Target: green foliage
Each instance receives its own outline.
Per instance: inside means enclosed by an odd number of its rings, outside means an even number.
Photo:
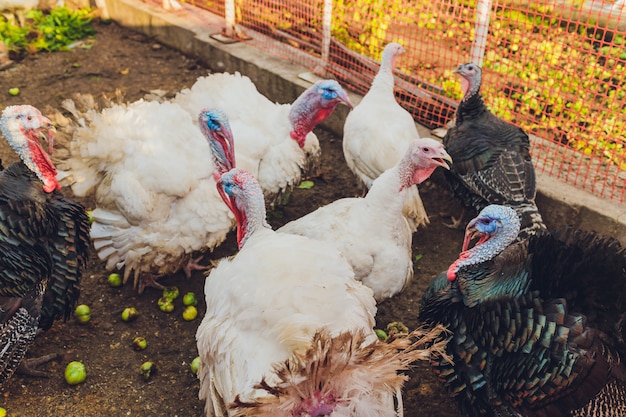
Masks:
[[[624,35],[612,34],[612,42],[599,42],[597,31],[582,24],[564,24],[556,19],[548,6],[543,6],[541,11],[499,10],[497,18],[492,19],[483,68],[491,73],[488,82],[483,84],[482,91],[487,105],[498,116],[516,123],[526,130],[557,141],[566,138],[569,146],[584,154],[600,157],[626,171],[626,109],[622,104],[626,94],[626,53],[623,48]],[[447,71],[429,81],[441,86],[448,97],[459,100],[461,96],[458,78]]]
[[[91,21],[91,9],[84,9],[73,11],[65,7],[59,7],[47,12],[36,10],[32,10],[26,13],[23,25],[12,16],[0,18],[0,38],[10,50],[20,55],[27,53],[35,53],[39,51],[50,51],[67,50],[69,45],[78,40],[95,34]]]
[[[23,28],[16,24],[14,20],[9,20],[9,19],[0,17],[0,41],[4,42],[9,50],[15,50],[19,48],[27,43],[27,36],[30,30],[27,28]]]
[[[622,104],[626,95],[626,61],[625,34],[597,29],[594,22],[576,22],[562,21],[552,5],[528,2],[524,8],[504,6],[496,9],[491,19],[483,67],[488,75],[482,89],[487,106],[496,114],[519,125],[526,130],[555,141],[567,140],[568,145],[586,155],[599,156],[626,170],[626,109]],[[468,56],[474,37],[475,0],[459,1],[448,7],[424,0],[333,0],[332,36],[350,49],[379,60],[384,44],[394,40],[404,44],[412,55],[410,43],[391,38],[390,33],[403,33],[397,28],[404,26],[422,42],[452,51],[456,55]],[[418,67],[422,78],[442,88],[446,96],[459,101],[462,95],[458,77],[424,56],[417,56],[417,67],[407,68],[411,73]]]
[[[386,37],[390,24],[409,24],[417,20],[417,8],[404,0],[336,0],[333,4],[333,20],[332,33],[333,37],[344,44],[349,48],[365,55],[379,58],[387,41]]]

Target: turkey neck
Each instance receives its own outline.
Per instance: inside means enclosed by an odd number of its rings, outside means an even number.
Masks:
[[[474,119],[480,117],[483,113],[488,112],[484,104],[482,96],[480,93],[480,85],[475,87],[471,87],[460,103],[456,115],[456,126],[458,126],[466,119]]]
[[[266,209],[262,191],[260,187],[257,183],[256,186],[250,185],[246,191],[247,195],[245,199],[236,201],[233,205],[238,213],[234,213],[237,220],[237,234],[239,249],[242,249],[244,245],[248,240],[256,231],[265,229],[272,230],[266,220]]]
[[[397,58],[398,57],[394,55],[386,57],[384,53],[379,70],[373,80],[371,88],[372,89],[376,88],[388,92],[392,97],[394,93],[393,93],[395,81],[394,77],[393,72]]]
[[[392,219],[401,218],[402,209],[408,192],[406,187],[404,187],[400,178],[400,169],[398,165],[385,171],[373,182],[372,186],[365,197],[369,205],[374,206],[379,208],[381,213],[380,217],[384,217],[388,219]]]
[[[296,141],[301,148],[305,146],[306,137],[313,129],[316,125],[327,118],[334,109],[335,108],[324,108],[317,106],[317,103],[302,100],[304,101],[295,101],[290,111],[289,117],[292,124],[292,129],[289,136]]]

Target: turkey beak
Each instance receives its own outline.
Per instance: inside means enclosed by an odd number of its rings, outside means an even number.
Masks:
[[[227,172],[236,167],[236,163],[232,136],[228,134],[223,131],[213,132],[214,135],[219,138],[218,142],[221,144],[223,149],[226,160],[224,161],[220,161],[222,166],[220,169],[221,173]]]
[[[474,247],[482,244],[491,238],[491,234],[483,231],[478,230],[476,226],[478,222],[478,219],[474,219],[467,225],[464,239],[462,251],[465,251],[469,249],[472,241],[477,238],[479,238],[473,246]]]
[[[440,166],[448,170],[450,170],[450,166],[452,165],[453,161],[451,157],[446,151],[442,151],[440,156],[434,159]]]
[[[469,249],[471,242],[481,234],[476,230],[474,228],[474,230],[467,228],[465,234],[462,250],[463,252]]]
[[[481,232],[476,229],[476,220],[474,219],[468,223],[465,233],[462,249],[463,252],[469,249],[472,241],[480,236]]]
[[[339,101],[343,103],[351,109],[353,109],[354,108],[346,92],[342,90],[338,92],[338,94],[337,99],[338,97]]]

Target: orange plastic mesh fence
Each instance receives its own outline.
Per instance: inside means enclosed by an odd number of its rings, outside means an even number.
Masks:
[[[319,75],[336,78],[353,91],[365,93],[378,69],[378,63],[383,47],[393,40],[404,45],[407,52],[398,62],[396,85],[397,98],[414,116],[417,121],[431,128],[442,127],[452,119],[461,93],[459,78],[451,72],[458,64],[471,61],[483,67],[482,93],[489,108],[497,115],[516,124],[532,135],[534,161],[537,169],[604,198],[622,202],[626,199],[626,8],[623,1],[589,0],[492,1],[488,0],[232,0],[209,1],[187,0],[192,4],[224,17],[230,3],[235,24],[250,38],[250,43],[271,54],[304,66]]]

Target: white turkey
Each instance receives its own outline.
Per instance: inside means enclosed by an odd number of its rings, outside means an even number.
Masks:
[[[133,274],[135,285],[141,293],[146,285],[161,286],[155,279],[182,269],[189,276],[193,269],[204,269],[192,258],[196,252],[211,250],[221,243],[234,225],[234,219],[219,194],[213,177],[216,161],[207,144],[207,137],[216,133],[221,141],[232,141],[227,121],[221,113],[202,113],[199,118],[201,129],[193,122],[191,116],[178,105],[173,103],[141,100],[128,104],[113,104],[99,112],[89,96],[81,96],[82,107],[92,108],[82,113],[71,100],[64,104],[80,122],[80,126],[74,126],[69,146],[71,154],[63,163],[74,181],[71,189],[79,196],[95,195],[97,208],[93,212],[93,222],[90,234],[99,257],[106,261],[106,269],[124,270],[124,282]],[[220,169],[221,161],[217,170],[228,170],[230,165]],[[232,144],[222,147],[232,150]],[[229,162],[231,156],[223,159]]]
[[[369,190],[374,180],[386,170],[396,165],[406,152],[411,142],[420,137],[411,114],[399,105],[394,94],[395,81],[393,71],[398,57],[406,51],[400,44],[394,42],[387,45],[384,49],[379,70],[373,81],[370,89],[360,102],[347,116],[344,127],[343,142],[343,151],[348,167]],[[420,225],[428,224],[428,218],[420,196],[417,187],[411,187],[405,204],[404,213],[414,232]]]
[[[266,211],[262,190],[253,176],[245,170],[236,168],[221,176],[221,184],[237,219],[239,252],[233,258],[221,260],[208,276],[205,285],[206,313],[197,331],[197,345],[201,363],[198,374],[200,381],[200,398],[206,401],[205,416],[252,415],[290,416],[294,415],[363,416],[396,416],[393,400],[394,393],[401,405],[400,389],[404,379],[396,374],[418,358],[427,357],[429,352],[416,349],[416,344],[391,349],[378,340],[373,330],[376,307],[371,290],[355,280],[350,266],[335,247],[325,242],[296,235],[274,232],[265,221]],[[316,364],[327,364],[330,357],[335,357],[339,368],[316,371]],[[276,401],[283,404],[264,414],[255,408]],[[299,383],[309,385],[310,391],[297,389]],[[318,346],[335,343],[337,347],[325,349]],[[280,385],[285,391],[274,389]],[[321,348],[321,356],[315,353]]]
[[[402,209],[414,185],[426,181],[437,167],[449,168],[447,162],[453,162],[440,142],[429,138],[413,140],[402,159],[393,167],[389,169],[375,179],[365,198],[346,198],[335,201],[281,227],[278,231],[306,236],[334,243],[346,258],[354,270],[356,279],[372,289],[376,300],[380,301],[393,296],[401,290],[413,275],[412,244],[412,231],[406,219],[402,214]]]
[[[22,160],[4,169],[0,163],[0,385],[4,384],[18,367],[33,375],[46,375],[33,367],[56,356],[55,354],[23,360],[38,331],[49,329],[55,320],[68,318],[74,309],[80,293],[80,280],[88,258],[89,240],[89,222],[84,207],[64,196],[56,179],[57,171],[46,153],[38,142],[39,137],[48,140],[51,150],[54,129],[50,120],[42,115],[39,110],[29,105],[5,107],[0,120],[0,129],[5,139]]]
[[[233,134],[236,139],[235,148],[238,161],[238,166],[249,171],[257,178],[263,189],[267,203],[271,206],[281,202],[285,194],[304,178],[315,174],[321,156],[319,142],[312,130],[319,123],[327,118],[340,102],[352,107],[346,93],[335,80],[319,80],[305,91],[291,104],[281,104],[273,102],[259,92],[254,84],[249,78],[238,73],[216,73],[198,79],[193,86],[180,92],[173,100],[187,110],[191,115],[195,115],[204,107],[220,108],[228,117]]]

